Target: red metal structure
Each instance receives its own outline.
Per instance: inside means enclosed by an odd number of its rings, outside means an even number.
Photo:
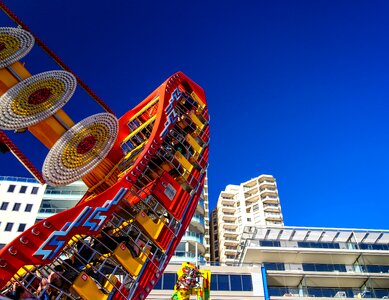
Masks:
[[[0,251],[0,293],[5,295],[20,292],[41,297],[47,295],[59,299],[144,299],[156,284],[190,222],[203,188],[208,161],[209,119],[204,90],[180,71],[171,76],[137,106],[118,119],[110,113],[97,114],[75,124],[61,108],[72,96],[79,78],[66,71],[54,71],[31,75],[19,61],[32,47],[34,36],[22,29],[10,29],[0,28],[0,129],[27,130],[49,149],[43,168],[43,178],[39,173],[3,132],[0,132],[0,142],[19,157],[23,157],[25,165],[41,180],[53,185],[61,185],[82,179],[88,187],[88,191],[76,206],[38,223],[24,232]]]

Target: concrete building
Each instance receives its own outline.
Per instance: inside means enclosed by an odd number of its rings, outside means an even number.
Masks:
[[[265,293],[264,284],[261,267],[253,266],[228,267],[224,266],[216,266],[202,265],[201,269],[211,270],[211,288],[210,294],[212,300],[237,300],[248,299],[265,300]],[[147,298],[149,300],[164,300],[168,299],[172,296],[177,278],[176,272],[182,266],[170,263],[166,268],[164,273],[156,285]],[[190,299],[196,299],[195,295]]]
[[[0,248],[11,241],[26,229],[34,224],[41,203],[45,188],[41,185],[36,180],[28,178],[22,178],[6,176],[0,176]]]
[[[254,266],[263,265],[267,270],[267,277],[268,289],[271,299],[316,298],[389,298],[389,231],[382,230],[349,229],[327,228],[307,228],[299,227],[269,228],[249,226],[244,229],[240,242],[241,243],[236,263],[248,264]]]
[[[218,239],[218,251],[214,250],[213,257],[218,259],[223,263],[232,263],[237,255],[237,247],[239,244],[239,238],[245,226],[278,226],[282,227],[284,225],[283,220],[276,182],[273,176],[269,175],[261,175],[238,185],[228,185],[225,190],[220,193],[216,208],[216,213],[212,213],[212,224],[217,224],[218,231],[217,235]],[[211,241],[212,245],[215,242]],[[216,221],[214,220],[216,214]],[[213,237],[216,236],[214,232]]]

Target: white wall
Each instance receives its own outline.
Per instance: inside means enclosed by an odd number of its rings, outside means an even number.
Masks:
[[[8,201],[8,205],[6,209],[0,210],[0,244],[7,244],[23,232],[18,230],[20,225],[25,223],[25,230],[34,224],[43,196],[46,186],[38,183],[26,182],[22,182],[23,178],[18,178],[19,181],[5,180],[0,181],[0,208]],[[7,224],[13,224],[11,231],[5,231]],[[16,186],[12,192],[8,192],[10,185]],[[32,205],[30,212],[26,212],[26,208],[28,205]],[[38,189],[36,194],[32,194],[33,188]],[[22,187],[27,187],[24,193],[21,192]],[[16,203],[20,204],[19,209],[16,209],[15,205]]]

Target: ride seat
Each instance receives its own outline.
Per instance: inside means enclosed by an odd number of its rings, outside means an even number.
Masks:
[[[72,286],[72,287],[78,294],[82,299],[87,300],[91,299],[98,300],[106,300],[109,298],[109,294],[106,294],[100,290],[98,286],[92,278],[84,272],[81,272],[77,277]]]
[[[147,213],[142,210],[136,215],[135,219],[140,226],[146,231],[148,236],[155,241],[158,237],[162,230],[165,224],[165,218],[163,217],[160,218],[156,221],[152,220],[148,215]]]
[[[126,244],[122,243],[117,246],[113,253],[114,256],[119,262],[131,275],[135,277],[138,276],[141,270],[147,259],[150,252],[150,248],[148,246],[143,253],[142,251],[141,251],[138,257],[133,257],[130,251],[125,245]]]

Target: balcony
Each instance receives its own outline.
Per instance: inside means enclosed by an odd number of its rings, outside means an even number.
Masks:
[[[222,207],[222,212],[227,213],[225,212],[229,213],[227,212],[233,212],[231,213],[235,212],[236,208],[236,206],[235,205],[223,204]]]
[[[255,179],[253,180],[251,180],[243,184],[243,187],[244,191],[250,190],[251,189],[257,185],[257,180]]]
[[[264,205],[263,207],[265,212],[280,212],[280,207],[277,205]]]
[[[246,198],[245,197],[246,206],[247,206],[256,202],[259,201],[260,197],[259,198],[259,194],[255,194],[250,196]]]
[[[233,247],[229,246],[224,249],[225,255],[229,255],[236,256],[237,252],[238,254],[237,249],[237,247]]]
[[[279,202],[279,201],[278,197],[272,196],[264,196],[266,197],[261,197],[262,202],[265,204],[278,204]]]
[[[227,230],[235,230],[238,226],[239,225],[232,221],[224,221],[223,226],[224,229]]]
[[[233,221],[237,219],[237,217],[234,213],[226,212],[222,214],[222,219],[225,221]]]
[[[282,221],[282,215],[279,213],[265,213],[265,220],[270,221]]]
[[[357,272],[341,272],[337,271],[329,272],[317,272],[297,270],[271,271],[267,271],[268,284],[272,286],[278,285],[293,286],[298,286],[303,280],[306,285],[310,287],[340,287],[359,288],[365,284],[368,279],[371,287],[376,288],[389,287],[389,274],[355,273]]]
[[[222,200],[221,201],[222,205],[234,205],[236,201],[232,198],[226,198],[222,197],[224,198],[218,198]]]
[[[239,240],[235,238],[226,237],[224,240],[224,244],[227,246],[238,246],[239,244]]]
[[[265,196],[277,196],[277,189],[273,188],[264,188],[260,190],[260,193],[262,197]]]
[[[224,229],[223,234],[226,238],[229,237],[236,239],[236,237],[240,234],[236,231],[232,230],[225,230]]]
[[[196,212],[192,218],[190,224],[196,228],[199,231],[203,233],[205,232],[205,223],[204,216]]]

